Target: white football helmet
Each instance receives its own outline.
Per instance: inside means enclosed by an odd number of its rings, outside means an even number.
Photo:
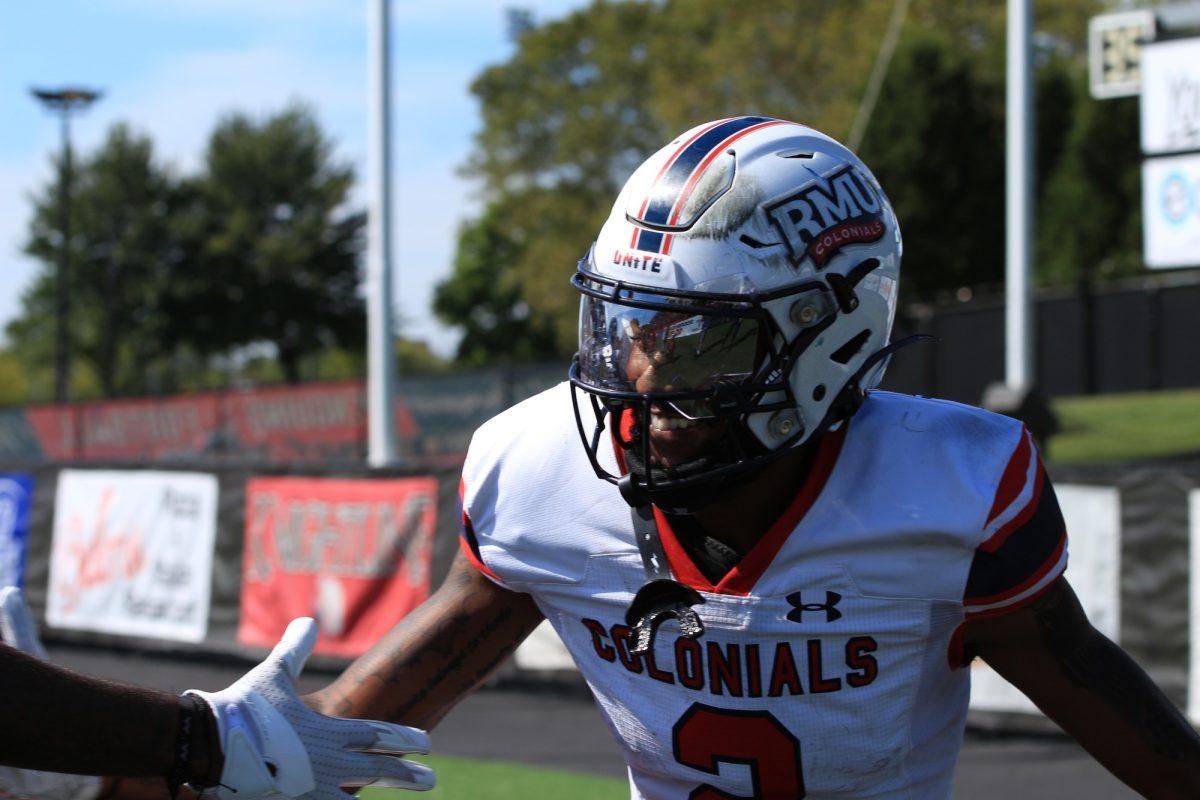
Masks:
[[[752,116],[712,121],[687,131],[643,163],[626,183],[598,237],[571,280],[582,295],[578,352],[570,374],[579,430],[597,474],[643,502],[647,495],[662,507],[695,505],[685,497],[711,496],[714,483],[748,472],[854,414],[864,395],[882,379],[896,304],[902,244],[895,213],[877,180],[852,151],[823,134],[794,122]],[[652,460],[649,443],[652,420],[656,431],[685,429],[697,425],[721,428],[720,443],[686,462],[666,465]],[[605,470],[596,457],[606,428],[612,432],[631,473],[625,481]],[[577,389],[588,393],[597,423],[593,429],[582,420]]]

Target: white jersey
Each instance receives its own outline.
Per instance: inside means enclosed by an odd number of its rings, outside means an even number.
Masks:
[[[954,403],[874,392],[851,422],[823,437],[812,473],[780,519],[730,573],[714,585],[693,564],[660,513],[659,531],[674,577],[700,591],[704,635],[696,641],[680,638],[672,622],[660,629],[651,654],[632,656],[624,612],[646,577],[628,508],[616,487],[597,478],[580,442],[566,383],[505,411],[476,431],[463,471],[463,551],[491,580],[532,596],[567,646],[625,753],[634,798],[948,798],[968,703],[970,674],[956,632],[973,615],[1004,613],[1027,602],[1049,586],[1066,568],[1066,542],[1062,519],[1027,431],[1011,419]],[[616,456],[604,448],[608,470],[616,472]]]

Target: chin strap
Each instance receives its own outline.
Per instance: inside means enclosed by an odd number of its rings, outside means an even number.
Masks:
[[[635,486],[630,475],[624,475],[618,484],[623,497],[630,505],[635,536],[647,578],[646,583],[639,589],[626,612],[625,621],[633,630],[632,654],[639,655],[650,651],[659,626],[670,618],[678,621],[681,636],[688,639],[696,639],[704,633],[704,626],[697,613],[691,606],[705,603],[704,599],[697,591],[678,582],[672,578],[655,521],[652,507],[642,490]]]

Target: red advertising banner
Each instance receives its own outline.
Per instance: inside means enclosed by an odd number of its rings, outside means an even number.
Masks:
[[[361,460],[365,452],[367,421],[365,385],[359,381],[273,387],[162,398],[141,398],[29,407],[25,415],[45,457],[52,460],[121,459],[147,460],[219,457],[293,464]],[[398,399],[394,411],[400,441],[411,442],[421,433],[411,411]]]
[[[145,398],[74,404],[35,406],[27,409],[27,417],[47,458],[54,460],[97,458],[170,458],[205,452],[214,436],[219,416],[217,396],[209,394],[167,398]]]
[[[253,479],[248,481],[239,639],[243,644],[272,647],[291,619],[301,616],[316,617],[320,630],[317,653],[354,657],[362,653],[429,595],[433,540],[436,524],[437,481],[431,477],[392,479],[330,479],[282,477]]]

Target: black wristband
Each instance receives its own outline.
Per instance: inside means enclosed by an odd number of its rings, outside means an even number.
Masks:
[[[192,763],[195,754],[192,749],[199,733],[207,739],[207,717],[209,713],[208,705],[201,697],[185,694],[180,697],[178,726],[174,760],[172,767],[166,778],[167,789],[172,799],[176,798],[181,784],[195,781],[198,776],[191,775]]]

